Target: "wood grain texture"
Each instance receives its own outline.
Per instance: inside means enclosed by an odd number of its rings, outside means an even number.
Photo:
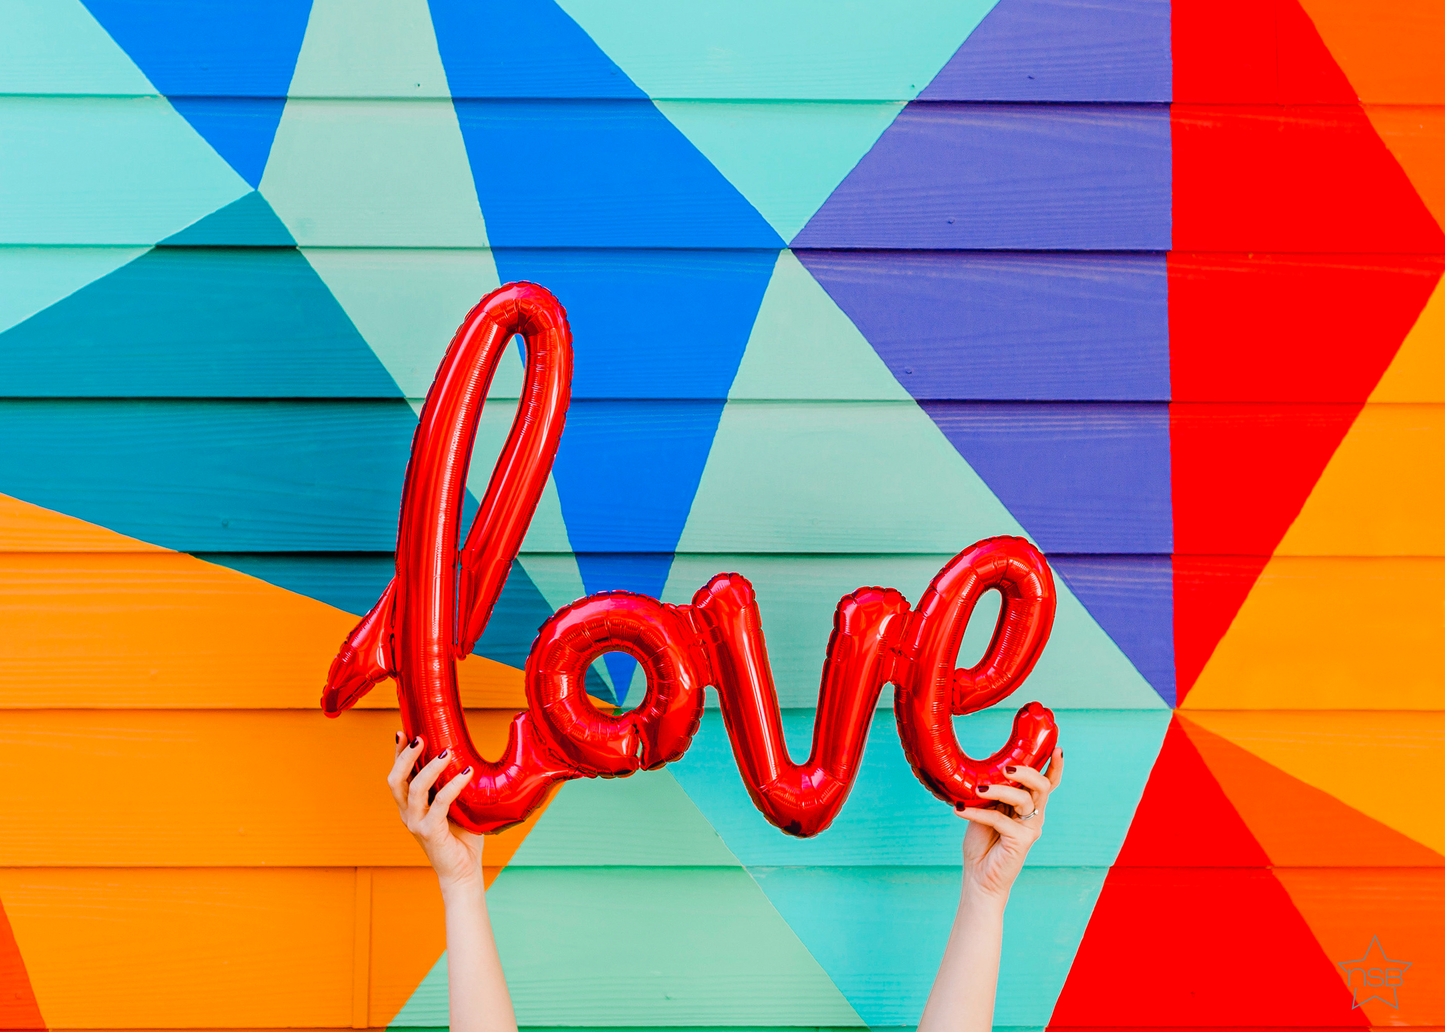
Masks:
[[[5,784],[0,794],[13,826],[0,845],[0,865],[45,867],[90,866],[418,866],[426,860],[399,822],[383,780],[392,763],[396,714],[361,710],[330,721],[317,711],[9,711],[2,732]],[[485,755],[500,756],[514,712],[476,709],[467,716],[474,742]],[[45,771],[46,791],[36,792],[35,771]],[[499,858],[511,855],[504,839],[493,851]],[[162,784],[157,771],[175,774]],[[348,994],[345,1022],[352,1020]],[[507,834],[525,836],[525,827]]]
[[[1218,709],[1397,710],[1434,710],[1445,708],[1445,637],[1440,634],[1441,613],[1445,610],[1445,559],[1438,556],[1328,558],[1279,555],[1270,558],[1188,694],[1188,705]]]
[[[304,1026],[344,1027],[351,1025],[355,872],[351,869],[235,870],[82,869],[53,867],[41,870],[0,869],[0,889],[46,1021],[51,1028],[198,1028]]]
[[[0,686],[0,707],[250,709],[314,710],[330,663],[358,617],[310,598],[184,554],[157,552],[0,555],[0,648],[7,674]],[[518,707],[524,704],[520,670],[474,655],[457,666],[466,706]],[[387,684],[362,700],[361,708],[395,708],[395,694]]]
[[[1166,250],[1170,247],[1170,133],[1166,107],[1118,105],[972,105],[921,101],[909,104],[792,243],[807,248]]]
[[[1173,152],[1173,243],[1179,249],[1203,251],[1347,252],[1420,254],[1445,252],[1445,235],[1359,106],[1200,106],[1175,104],[1171,109]]]

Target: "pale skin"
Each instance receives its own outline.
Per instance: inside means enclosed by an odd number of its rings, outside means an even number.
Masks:
[[[1044,774],[1025,766],[1006,770],[1015,785],[980,786],[980,795],[1003,804],[1000,809],[971,808],[955,811],[970,823],[963,842],[963,887],[949,940],[917,1032],[990,1032],[1001,949],[1004,906],[1029,850],[1042,831],[1049,794],[1063,778],[1063,752],[1055,749]],[[445,752],[412,774],[424,744],[420,738],[407,742],[397,732],[395,762],[387,781],[404,824],[418,841],[437,875],[444,903],[449,979],[450,1025],[452,1032],[516,1032],[517,1024],[487,912],[482,865],[482,837],[464,830],[448,820],[447,810],[473,776],[470,767],[437,790],[430,804],[427,797],[448,762]]]

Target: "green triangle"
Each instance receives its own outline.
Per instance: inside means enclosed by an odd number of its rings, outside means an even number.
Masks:
[[[313,0],[303,44],[288,92],[290,97],[403,98],[417,97],[446,98],[449,94],[426,0]]]
[[[488,907],[519,1026],[723,1026],[727,1027],[860,1026],[864,1023],[748,873],[740,867],[522,867],[508,865],[488,892]],[[442,956],[389,1027],[440,1027],[448,1024],[446,955]]]
[[[905,401],[911,399],[861,333],[790,250],[781,250],[752,329],[742,362],[730,389],[729,399],[864,399]]]
[[[642,772],[620,779],[579,779],[565,784],[514,855],[511,867],[600,866],[670,866],[739,867],[740,863],[668,770]]]
[[[325,248],[302,248],[302,252],[407,398],[424,399],[448,345],[465,316],[483,296],[500,285],[491,252],[483,249]],[[521,360],[511,348],[495,376],[489,398],[518,398],[522,377]]]
[[[294,241],[274,212],[258,192],[251,191],[239,199],[208,215],[177,233],[160,242],[159,246],[294,246]]]
[[[148,247],[2,247],[0,251],[0,282],[5,285],[0,293],[0,332],[5,331],[146,253]]]
[[[456,113],[446,92],[445,79],[425,0],[367,1],[379,16],[371,21],[349,0],[318,0],[313,7],[287,101],[260,188],[301,246],[346,247],[486,247],[486,234]],[[415,98],[402,105],[391,99],[399,95]]]
[[[79,0],[46,0],[39,2],[11,2],[4,5],[4,56],[0,63],[0,94],[125,96],[154,95],[159,92]]]
[[[796,235],[902,110],[904,101],[841,102],[658,100],[656,106],[768,221],[785,241]]]
[[[910,100],[928,84],[993,7],[997,0],[907,0],[886,4],[850,4],[843,8],[831,0],[735,0],[729,4],[677,3],[672,0],[559,0],[560,5],[640,88],[654,99],[708,98],[811,100]]]

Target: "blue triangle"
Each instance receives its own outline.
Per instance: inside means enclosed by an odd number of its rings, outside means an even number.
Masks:
[[[577,553],[576,559],[581,576],[589,594],[609,590],[627,590],[657,598],[661,596],[673,559],[672,554],[611,554]],[[615,688],[615,702],[625,704],[637,662],[627,653],[606,653],[604,659]]]
[[[776,260],[774,251],[593,251],[497,249],[494,253],[502,280],[527,279],[547,285],[566,306],[575,339],[573,400],[554,468],[562,511],[586,590],[624,589],[658,597],[699,483],[725,401]],[[633,661],[620,655],[607,660],[618,691],[625,694]],[[646,297],[645,318],[638,319],[640,297]]]
[[[252,191],[226,206],[208,215],[161,242],[158,246],[217,246],[294,247],[295,242],[279,218],[259,192]]]
[[[1170,6],[1167,0],[1111,0],[1107,3],[1081,3],[1076,0],[1000,0],[921,94],[922,100],[995,101],[1109,101],[1168,102],[1172,97]]]
[[[312,0],[215,0],[199,3],[177,3],[172,0],[84,0],[91,13],[186,119],[253,186],[257,186],[278,124],[309,17]]]
[[[441,54],[492,246],[700,247],[781,248],[781,238],[740,193],[551,0],[530,0],[515,4],[436,4],[433,9]],[[504,46],[480,46],[478,40],[498,38],[496,25],[513,26],[519,35]],[[458,96],[458,82],[466,89],[499,90],[477,100]]]
[[[551,0],[430,0],[432,21],[452,98],[505,98],[598,97],[647,99],[645,94],[597,46],[587,34]]]
[[[1168,556],[1117,555],[1055,555],[1048,557],[1052,567],[1140,673],[1171,708],[1176,704],[1172,559]]]
[[[210,97],[171,97],[171,104],[241,176],[254,188],[259,186],[286,101],[282,98]]]
[[[12,396],[343,398],[401,398],[394,382],[305,258],[294,248],[200,248],[158,247],[0,334],[0,378]]]

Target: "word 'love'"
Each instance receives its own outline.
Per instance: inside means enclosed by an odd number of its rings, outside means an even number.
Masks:
[[[387,676],[397,679],[404,732],[425,737],[425,760],[450,749],[445,781],[471,765],[475,774],[451,809],[452,819],[472,831],[495,832],[524,820],[559,782],[579,777],[616,777],[657,768],[684,755],[699,727],[707,684],[715,687],[742,778],[761,813],[789,835],[813,836],[831,824],[854,782],[882,686],[895,684],[894,710],[904,751],[919,780],[939,798],[954,804],[990,806],[975,793],[978,783],[1008,783],[1004,765],[1039,766],[1051,753],[1058,735],[1052,713],[1036,702],[1019,709],[1008,744],[984,761],[971,760],[959,747],[950,718],[987,707],[1011,694],[1031,671],[1047,641],[1056,607],[1053,581],[1043,555],[1019,537],[994,537],[967,548],[942,568],[915,609],[893,588],[863,587],[839,601],[824,665],[811,754],[801,765],[789,759],[754,590],[739,573],[718,574],[683,607],[621,590],[591,595],[559,610],[541,626],[524,667],[528,709],[513,719],[504,755],[494,762],[479,756],[467,733],[454,667],[482,635],[550,473],[570,401],[571,335],[563,307],[548,290],[520,282],[489,293],[469,314],[448,348],[421,413],[403,488],[394,580],[346,640],[330,671],[321,707],[335,717]],[[510,339],[520,333],[526,348],[526,382],[514,421],[466,540],[459,546],[460,516],[475,433],[491,379]],[[585,673],[596,658],[613,650],[631,654],[646,673],[646,693],[636,709],[612,715],[601,713],[585,692]],[[953,668],[964,631],[980,597],[991,589],[1003,596],[998,621],[985,656],[970,669]]]

